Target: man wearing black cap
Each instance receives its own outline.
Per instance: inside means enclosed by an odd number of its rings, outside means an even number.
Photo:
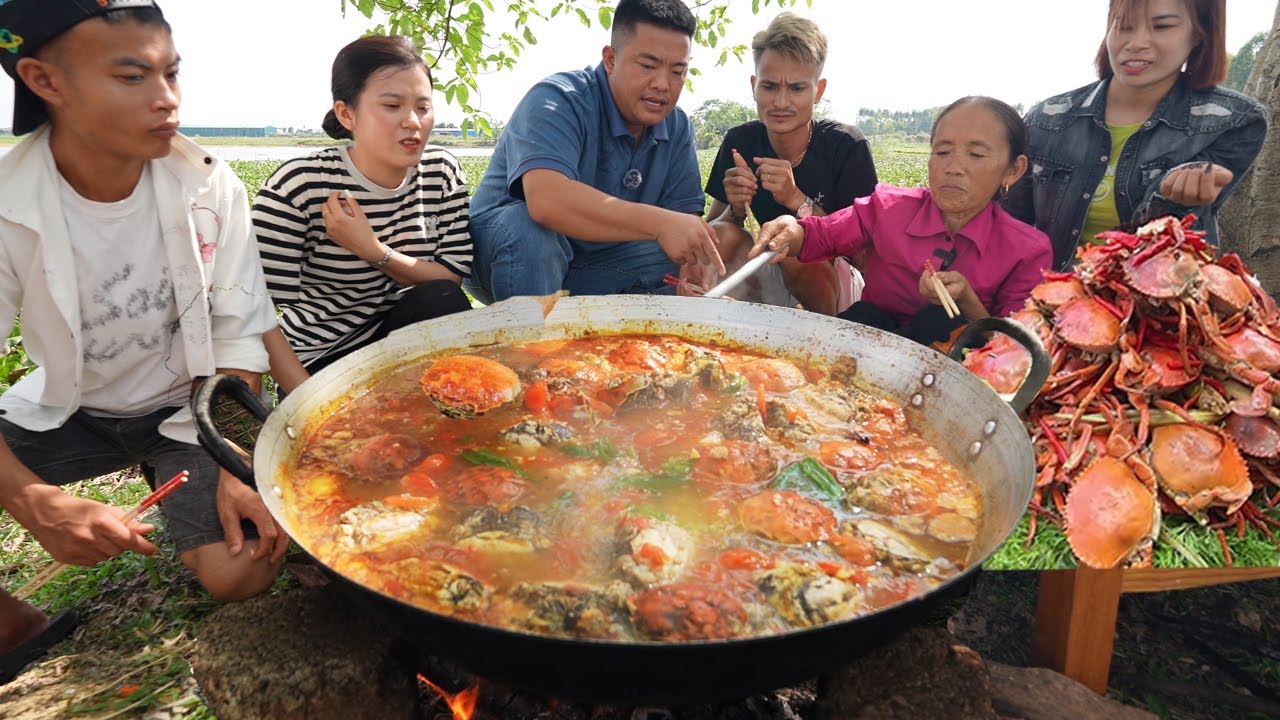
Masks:
[[[287,542],[254,491],[225,472],[197,445],[188,405],[194,382],[217,371],[239,374],[256,387],[268,363],[260,335],[276,325],[250,228],[243,185],[227,167],[178,134],[178,56],[162,13],[152,0],[0,0],[0,63],[16,83],[13,133],[28,136],[0,160],[0,337],[7,336],[21,312],[24,348],[40,367],[0,396],[0,503],[59,561],[88,566],[127,551],[153,553],[148,524],[121,521],[122,510],[65,493],[58,486],[140,464],[162,480],[187,469],[192,477],[161,506],[177,553],[209,592],[223,601],[251,597],[270,585]],[[68,629],[0,590],[0,683]]]

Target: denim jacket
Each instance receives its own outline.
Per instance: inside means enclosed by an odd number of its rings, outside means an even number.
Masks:
[[[1265,109],[1256,100],[1223,87],[1193,90],[1182,77],[1135,134],[1126,142],[1116,169],[1114,186],[1117,211],[1123,225],[1138,225],[1161,215],[1196,213],[1196,228],[1207,232],[1207,241],[1218,244],[1216,212],[1256,159],[1268,131]],[[1111,136],[1105,122],[1107,79],[1037,103],[1025,116],[1030,136],[1029,170],[1010,191],[1003,205],[1013,216],[1045,232],[1054,246],[1054,268],[1065,269],[1072,262],[1095,190],[1107,169],[1111,150]],[[1194,208],[1176,204],[1159,194],[1160,185],[1170,168],[1192,161],[1208,161],[1231,170],[1234,178],[1211,206]]]

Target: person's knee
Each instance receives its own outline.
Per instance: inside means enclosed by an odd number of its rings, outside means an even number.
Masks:
[[[573,255],[572,247],[564,236],[534,222],[522,206],[513,206],[502,211],[487,215],[483,221],[473,220],[471,232],[475,249],[473,275],[467,285],[482,289],[482,299],[498,301],[514,295],[547,294],[561,289]]]
[[[182,554],[182,560],[207,592],[217,601],[226,603],[246,600],[265,592],[278,576],[279,564],[269,562],[265,559],[254,560],[250,557],[257,547],[257,541],[247,541],[239,555],[232,557],[223,542],[195,548]]]

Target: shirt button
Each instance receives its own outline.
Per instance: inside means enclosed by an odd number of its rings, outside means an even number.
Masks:
[[[1109,158],[1110,157],[1106,155],[1102,155],[1100,158],[1100,162],[1107,162]]]
[[[1078,229],[1076,230],[1072,230],[1072,235],[1074,236],[1079,234],[1079,230]]]
[[[1090,193],[1085,193],[1082,195],[1083,199],[1089,199],[1090,197]]]

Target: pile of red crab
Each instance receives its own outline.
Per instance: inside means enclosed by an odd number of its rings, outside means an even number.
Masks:
[[[1243,535],[1250,524],[1273,542],[1279,521],[1260,510],[1280,502],[1280,309],[1235,254],[1218,258],[1187,219],[1165,217],[1143,226],[1134,234],[1114,230],[1098,236],[1103,243],[1082,248],[1072,273],[1049,273],[1014,318],[1037,334],[1052,358],[1051,373],[1028,412],[1027,422],[1036,453],[1038,473],[1031,508],[1029,546],[1039,519],[1046,518],[1062,527],[1079,562],[1095,567],[1150,566],[1163,514],[1186,514],[1217,533],[1226,563],[1232,563],[1225,532]],[[1024,377],[1030,360],[1025,352],[1005,336],[997,335],[985,346],[968,354],[964,364],[1000,392],[1012,392]]]

